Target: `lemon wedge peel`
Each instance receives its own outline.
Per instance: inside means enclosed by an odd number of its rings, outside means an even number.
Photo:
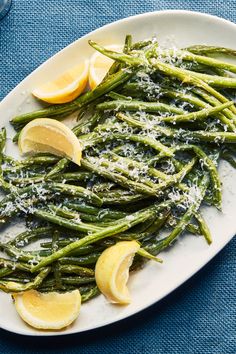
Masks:
[[[80,95],[84,90],[87,84],[88,79],[89,65],[89,60],[85,60],[85,61],[69,69],[63,73],[54,80],[45,83],[40,86],[32,91],[32,94],[39,99],[46,102],[56,104],[60,104],[70,102]]]
[[[22,130],[19,137],[18,144],[19,149],[21,154],[30,154],[42,152],[46,152],[51,153],[58,156],[66,157],[70,159],[79,166],[82,155],[82,149],[80,143],[78,139],[71,129],[61,122],[54,119],[46,118],[38,118],[28,123]]]
[[[92,90],[98,86],[101,82],[110,68],[114,62],[114,60],[110,58],[107,57],[99,52],[95,52],[90,59],[89,72],[89,77],[88,82],[89,80],[89,85]],[[109,45],[111,46],[106,46],[106,49],[111,50],[118,52],[122,52],[122,46],[118,45]]]
[[[63,293],[49,292],[51,293],[41,293],[35,290],[30,290],[23,293],[14,294],[15,306],[18,313],[25,322],[34,328],[46,330],[59,330],[70,325],[79,315],[81,304],[81,296],[79,290],[75,290],[71,292]]]
[[[99,258],[96,264],[95,271],[95,277],[97,285],[99,289],[107,299],[111,302],[121,304],[129,304],[131,300],[128,288],[127,283],[129,276],[129,269],[132,263],[134,255],[140,248],[140,244],[136,241],[122,241],[108,248],[104,251]]]

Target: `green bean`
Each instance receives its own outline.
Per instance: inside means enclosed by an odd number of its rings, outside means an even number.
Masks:
[[[176,226],[173,230],[168,236],[154,244],[144,247],[146,250],[154,254],[157,254],[169,246],[170,246],[173,241],[183,232],[190,221],[193,215],[198,209],[207,189],[208,183],[208,178],[207,176],[203,176],[198,188],[200,193],[196,195],[195,201],[193,199],[192,203],[189,208],[182,217]]]
[[[6,182],[3,177],[2,162],[3,164],[4,157],[3,152],[5,147],[6,141],[6,129],[4,128],[3,127],[0,131],[0,187],[4,190],[8,192],[14,191],[15,187],[10,183]],[[0,221],[1,222],[4,220]]]
[[[121,140],[132,141],[143,144],[150,147],[166,156],[171,156],[174,154],[173,153],[170,148],[169,148],[161,143],[155,139],[147,136],[134,134],[120,133],[116,133],[99,135],[98,133],[92,133],[92,134],[88,136],[80,137],[82,144],[83,148],[87,148],[95,145],[101,142],[103,142],[111,140],[116,140],[120,139]]]
[[[202,109],[202,110],[196,112],[192,112],[187,114],[172,116],[163,117],[157,118],[161,121],[173,124],[177,123],[188,122],[194,122],[197,120],[203,120],[210,116],[222,111],[226,108],[230,107],[230,106],[235,103],[231,102],[228,102],[214,107]]]
[[[225,55],[234,56],[236,55],[236,51],[232,49],[216,46],[198,45],[193,45],[195,46],[190,46],[186,48],[189,51],[196,54],[206,54],[204,55],[213,54],[221,54]]]
[[[22,278],[22,276],[18,273],[15,277],[10,275],[3,278],[1,280],[5,282],[17,282],[17,283],[19,282],[25,284],[26,284],[32,280],[32,279],[26,277]]]
[[[99,84],[102,84],[111,76],[118,72],[121,68],[121,66],[119,62],[115,61],[113,63],[104,77],[101,83]]]
[[[0,186],[4,191],[8,192],[12,193],[10,192],[15,192],[17,190],[15,186],[10,182],[10,183],[4,180],[2,176],[0,174]]]
[[[46,220],[57,225],[73,230],[82,232],[86,232],[97,231],[101,229],[100,227],[97,227],[91,224],[82,223],[81,221],[77,222],[63,218],[64,217],[57,216],[47,211],[40,210],[35,208],[34,212],[33,212],[35,216],[44,220]]]
[[[28,282],[27,284],[23,284],[16,282],[10,282],[0,281],[0,289],[4,291],[5,292],[19,292],[26,291],[32,289],[37,289],[42,283],[49,273],[51,269],[50,267],[45,267],[47,268],[42,269],[32,282]]]
[[[114,100],[132,100],[132,97],[127,97],[124,95],[122,95],[118,93],[112,91],[110,92],[106,95]]]
[[[14,271],[14,270],[7,268],[3,268],[1,269],[0,270],[0,278],[6,277],[7,276],[13,273]]]
[[[115,61],[114,62],[111,66],[103,79],[101,83],[102,83],[106,80],[107,80],[108,77],[115,73],[119,70],[121,66],[119,62]],[[123,50],[124,53],[127,53],[129,51],[130,45],[130,38],[131,38],[129,34],[127,37],[126,35],[125,44]],[[132,42],[132,39],[131,40]]]
[[[225,77],[232,78],[234,74],[231,73],[223,69],[215,67],[210,67],[212,68],[209,68],[211,72],[208,72],[208,74],[209,74]]]
[[[132,45],[132,37],[129,33],[127,36],[126,34],[124,48],[123,47],[123,52],[128,54],[131,49]]]
[[[38,183],[47,181],[46,180],[46,179],[49,181],[53,180],[57,182],[69,182],[74,181],[78,182],[81,181],[85,182],[90,180],[91,179],[93,175],[91,173],[85,172],[71,172],[67,173],[61,173],[58,175],[54,175],[54,174],[49,178],[44,175],[38,175],[37,177],[33,177],[13,178],[15,177],[10,178],[11,183],[22,186]]]
[[[141,241],[145,238],[148,237],[158,230],[165,222],[167,218],[168,212],[164,213],[162,213],[158,218],[155,216],[149,220],[148,220],[141,225],[138,225],[138,227],[134,227],[131,231],[125,232],[114,236],[114,239],[123,240],[134,240]]]
[[[116,183],[108,181],[99,183],[93,185],[92,188],[93,192],[97,194],[97,193],[102,192],[108,192],[112,190],[112,189],[117,187]]]
[[[1,174],[2,167],[1,167],[3,160],[3,152],[5,147],[6,141],[6,129],[4,128],[3,127],[0,131],[0,172]]]
[[[81,219],[81,220],[90,222],[94,223],[99,222],[101,221],[105,223],[109,223],[113,221],[115,219],[111,219],[101,215],[100,217],[99,215],[97,216],[89,214],[81,213],[79,215]]]
[[[98,250],[99,248],[99,251],[101,247],[97,247],[90,245],[82,247],[80,249],[76,250],[76,254],[77,256],[81,255],[90,254],[90,253]],[[59,240],[57,244],[58,244],[58,247],[62,247],[67,245],[71,243],[74,240],[68,239],[62,239],[64,240]],[[44,242],[39,245],[43,248],[47,248],[51,249],[52,247],[52,242]]]
[[[61,208],[58,206],[50,204],[49,207],[50,211],[54,212],[55,214],[65,218],[68,219],[74,219],[79,221],[80,219],[80,214],[76,213],[64,208]]]
[[[18,260],[23,262],[34,261],[38,258],[40,257],[38,252],[34,251],[27,251],[19,250],[16,246],[5,243],[6,244],[1,243],[0,245],[0,249],[2,249],[8,255]]]
[[[62,281],[64,284],[73,285],[87,284],[95,281],[95,278],[93,277],[84,277],[76,276],[72,277],[73,276],[69,277],[62,277]]]
[[[178,68],[168,64],[164,63],[161,60],[153,59],[151,55],[148,61],[142,58],[134,57],[122,53],[118,53],[107,50],[104,48],[91,41],[88,43],[93,46],[97,50],[103,54],[113,59],[118,60],[132,66],[148,65],[148,63],[153,67],[165,74],[173,76],[185,82],[198,86],[203,87],[207,91],[217,98],[219,98],[221,102],[226,103],[227,99],[222,95],[207,84],[220,86],[221,87],[236,87],[236,79],[232,78],[226,78],[218,76],[214,76],[195,72]],[[233,110],[236,114],[236,108],[232,108],[232,112]]]
[[[52,266],[52,270],[54,275],[55,281],[55,285],[56,289],[63,289],[62,278],[61,274],[61,270],[59,266],[58,262],[54,262],[54,263]],[[59,230],[54,230],[52,237],[52,245],[51,249],[53,253],[54,252],[57,251],[58,247],[58,242],[60,235],[58,231]]]
[[[60,290],[64,291],[67,290],[68,292],[68,286],[72,286],[76,288],[78,288],[79,285],[94,283],[95,279],[94,277],[76,276],[72,276],[68,277],[63,277],[61,278],[63,286],[63,289]],[[54,278],[50,278],[52,279],[47,279],[42,283],[41,288],[45,291],[44,289],[50,289],[50,291],[58,291],[56,287],[56,283]],[[40,289],[39,289],[40,291],[42,290]]]
[[[40,165],[50,165],[55,163],[59,161],[58,160],[59,158],[55,156],[49,156],[46,155],[42,156],[36,156],[23,160],[18,161],[18,166],[23,166]]]
[[[11,174],[9,175],[21,174],[22,176],[22,173],[34,176],[40,174],[45,173],[46,169],[45,166],[31,165],[27,166],[21,165],[23,164],[19,164],[17,165],[8,167],[4,167],[3,171],[4,175]]]
[[[86,159],[88,160],[83,159],[82,162],[82,166],[91,171],[109,179],[119,184],[124,187],[127,187],[137,192],[146,194],[151,195],[155,195],[155,191],[151,188],[141,183],[139,183],[132,181],[121,175],[110,171],[105,168],[98,165],[99,161],[90,160]]]
[[[94,276],[94,270],[76,265],[60,265],[59,268],[60,272],[63,273],[74,273],[78,275],[84,276],[85,275],[90,276]]]
[[[203,100],[199,98],[192,92],[188,94],[184,92],[176,90],[170,89],[170,88],[168,89],[163,89],[163,91],[161,91],[161,94],[170,98],[186,102],[198,108],[205,108],[209,107]]]
[[[192,93],[188,94],[183,91],[175,90],[170,88],[164,88],[157,86],[158,92],[161,96],[167,97],[189,103],[197,108],[205,108],[209,107],[205,102]],[[123,89],[124,91],[129,93],[130,91],[131,96],[135,95],[135,93],[140,93],[141,90],[144,94],[151,91],[150,90],[150,85],[147,83],[141,83],[143,84],[135,83],[131,82],[130,84],[129,82],[124,85]],[[155,93],[155,85],[154,87],[154,95]]]
[[[147,185],[154,188],[157,186],[156,185],[151,179],[152,176],[159,177],[163,175],[167,176],[164,173],[157,171],[157,175],[151,172],[153,171],[149,169],[147,165],[135,161],[128,158],[118,156],[113,153],[110,153],[102,155],[103,161],[102,159],[101,165],[109,168],[113,171],[119,172],[131,180],[146,184]],[[145,173],[145,177],[141,174]]]
[[[138,193],[139,194],[146,194],[151,196],[155,196],[158,191],[155,187],[155,189],[148,186],[143,183],[133,181],[117,173],[112,172],[110,171],[106,168],[98,165],[98,160],[94,165],[93,161],[87,159],[87,160],[83,159],[81,162],[83,167],[98,174],[111,180],[119,184],[124,187],[126,187]],[[103,203],[105,203],[104,200]]]
[[[202,233],[200,229],[197,225],[189,223],[186,227],[186,230],[191,233],[195,235],[201,235]],[[177,219],[172,215],[171,214],[168,220],[168,225],[172,227],[177,225],[178,219]]]
[[[177,178],[178,180],[178,176],[177,174],[173,175],[168,175],[159,170],[155,168],[149,167],[151,162],[150,160],[148,165],[145,164],[128,158],[119,156],[113,153],[111,154],[110,154],[112,159],[115,161],[121,162],[122,165],[125,161],[126,162],[128,167],[131,167],[136,168],[142,171],[146,171],[147,174],[151,177],[155,177],[162,180],[167,181],[171,178],[173,180]],[[185,192],[189,192],[189,189],[185,184],[181,183],[177,183],[176,186],[178,188]],[[179,172],[184,167],[181,163],[181,168],[178,169]],[[178,162],[175,158],[173,162]]]
[[[195,131],[191,132],[189,131],[185,131],[187,132],[182,132],[180,133],[180,140],[187,141],[199,142],[202,141],[216,144],[221,143],[227,143],[231,144],[231,143],[235,144],[236,142],[236,135],[235,133],[225,132],[217,132],[199,131]],[[179,138],[179,137],[177,134],[178,138]]]
[[[174,99],[183,101],[191,104],[198,108],[209,108],[209,104],[208,106],[207,103],[200,99],[192,93],[188,94],[178,91],[167,89],[161,89],[160,91],[161,95],[165,97],[166,96]],[[225,109],[223,113],[218,113],[217,116],[221,120],[222,124],[225,124],[230,130],[231,131],[235,131],[235,125],[226,117],[232,118],[234,117],[232,112],[228,109]],[[141,90],[146,94],[145,90],[149,90],[148,93],[150,90],[150,85],[146,84],[139,85],[135,83],[129,83],[125,85],[125,92],[129,92],[130,89],[131,91],[132,96],[133,95],[132,91],[140,93],[140,89]],[[202,89],[203,96],[206,100],[209,103],[214,106],[215,106],[221,103],[218,100],[213,97],[209,95],[204,91]],[[193,88],[192,91],[194,92],[200,89]]]
[[[98,122],[101,118],[101,115],[97,112],[94,113],[92,117],[88,117],[84,122],[80,122],[80,124],[79,124],[72,129],[72,130],[76,136],[80,136],[78,135],[83,134],[88,130],[90,131]]]
[[[39,183],[44,181],[45,176],[43,175],[39,175],[36,177],[32,177],[14,178],[13,176],[11,177],[8,176],[8,180],[9,180],[11,184],[22,187],[25,186]]]
[[[67,184],[59,183],[51,183],[53,184],[48,184],[49,189],[55,192],[59,192],[65,194],[82,197],[82,198],[86,199],[89,203],[94,204],[100,206],[102,205],[102,200],[94,193],[89,190],[84,188],[80,186],[76,186]]]
[[[127,100],[112,100],[114,101],[109,101],[98,104],[96,108],[99,110],[103,111],[110,110],[129,111],[133,111],[138,112],[136,111],[151,112],[165,112],[177,114],[184,114],[183,110],[174,106],[169,105],[164,103],[156,102],[148,102],[132,100],[131,101]]]
[[[216,167],[213,162],[202,149],[195,145],[181,145],[177,147],[176,146],[176,151],[180,151],[193,150],[196,155],[200,158],[204,166],[208,169],[211,178],[212,184],[213,182],[214,194],[213,199],[215,204],[217,208],[221,208],[221,203],[222,199],[221,192],[221,183]]]
[[[122,120],[126,122],[132,126],[143,128],[149,130],[151,129],[156,131],[156,132],[169,138],[175,138],[185,142],[186,141],[197,142],[201,141],[208,142],[216,144],[217,143],[231,143],[236,144],[236,134],[229,132],[220,132],[196,131],[192,131],[181,129],[179,130],[155,125],[149,126],[151,125],[137,120],[130,116],[119,113],[117,114],[117,118]]]
[[[231,154],[225,151],[221,152],[221,158],[222,158],[226,161],[234,168],[236,168],[236,162]]]
[[[71,291],[77,289],[80,291],[81,295],[81,302],[83,303],[87,301],[88,301],[94,297],[95,297],[101,293],[97,287],[97,286],[86,284],[88,285],[83,285],[78,287],[77,285],[64,285],[63,293],[65,291]],[[47,286],[41,286],[39,289],[40,292],[44,292],[44,293],[56,291],[56,289],[52,282],[51,281],[51,285]]]
[[[163,263],[163,260],[159,258],[158,258],[150,253],[145,249],[144,248],[140,248],[137,252],[138,255],[145,258],[152,260],[153,260],[159,263]]]
[[[153,44],[153,41],[151,40],[147,40],[143,41],[140,41],[135,43],[131,46],[131,50],[141,50],[146,47],[147,47],[152,44]]]
[[[3,155],[3,162],[10,164],[12,166],[18,165],[19,164],[18,160],[17,160],[11,156],[4,154]]]
[[[165,50],[158,53],[156,54],[160,54],[162,56],[170,56],[181,57],[182,60],[186,60],[191,62],[195,62],[206,65],[211,67],[218,68],[236,73],[236,65],[216,59],[209,57],[204,56],[197,54],[192,53],[191,51],[182,50],[176,51],[178,52],[171,50]]]
[[[102,214],[97,216],[89,214],[81,213],[79,214],[76,212],[50,204],[49,206],[50,210],[56,213],[56,215],[62,216],[63,217],[67,219],[84,220],[84,221],[95,222],[103,220],[106,222],[111,222],[112,220],[112,219],[102,216]]]
[[[161,213],[161,215],[155,219],[155,220],[147,229],[142,232],[138,233],[132,233],[130,232],[122,234],[117,236],[117,238],[129,240],[136,240],[141,242],[147,239],[150,239],[154,234],[155,238],[157,233],[158,233],[162,226],[164,226],[168,219],[169,215],[169,211],[165,212],[167,213]],[[125,235],[125,239],[124,237]]]
[[[154,68],[169,76],[173,76],[185,83],[192,84],[203,89],[221,102],[223,103],[230,102],[223,95],[207,84],[217,84],[223,83],[228,86],[225,87],[229,87],[229,82],[226,80],[235,80],[233,79],[224,78],[215,76],[197,73],[190,71],[174,67],[170,65],[157,60],[152,59],[151,64]],[[230,107],[230,108],[234,114],[236,112],[236,108],[233,106]],[[235,88],[236,86],[236,79],[235,81]]]
[[[67,264],[84,265],[91,265],[95,264],[97,260],[101,254],[101,252],[96,252],[85,256],[81,256],[77,257],[73,256],[67,257],[63,257],[59,259],[59,263],[63,264]]]
[[[40,227],[32,230],[28,230],[23,232],[18,235],[13,239],[8,242],[9,245],[17,246],[18,247],[22,247],[26,245],[33,240],[43,237],[51,235],[53,228],[49,226],[45,227]]]
[[[84,213],[99,216],[99,215],[107,217],[113,219],[118,219],[126,216],[126,213],[121,211],[118,211],[107,208],[108,209],[103,209],[88,205],[83,204],[79,204],[68,202],[64,202],[64,205],[69,208]]]
[[[189,83],[193,83],[198,84],[197,86],[203,87],[207,92],[212,93],[213,96],[217,98],[222,102],[226,102],[226,98],[217,91],[213,89],[208,88],[210,87],[208,85],[212,86],[216,87],[225,88],[235,88],[236,86],[236,79],[232,78],[217,76],[199,73],[195,72],[181,69],[179,70],[182,70],[182,74],[189,75],[193,76],[190,80],[188,77]],[[233,107],[231,109],[235,114],[235,108]],[[178,72],[178,76],[181,77],[180,72]],[[204,85],[203,82],[205,82],[207,85]],[[160,69],[163,70],[163,68]],[[194,80],[197,79],[199,80]]]
[[[160,170],[158,170],[155,168],[153,168],[149,167],[149,164],[146,164],[126,157],[122,157],[114,153],[107,154],[112,160],[122,164],[122,166],[125,162],[128,168],[135,168],[145,172],[151,177],[155,177],[162,180],[168,180],[169,178],[173,178],[173,175],[168,175]],[[183,165],[181,165],[181,168],[183,168]]]
[[[207,108],[209,107],[208,103],[211,105],[215,106],[220,105],[220,101],[209,95],[203,90],[201,90],[202,94],[202,97],[206,99],[206,103],[202,100],[200,99],[192,93],[191,95],[184,94],[170,90],[165,90],[163,94],[169,97],[177,99],[182,100],[191,104],[197,107],[203,108]],[[224,125],[226,125],[229,130],[235,132],[235,126],[233,122],[230,120],[233,119],[234,121],[234,116],[232,112],[228,109],[224,109],[224,111],[217,114],[216,115]],[[195,88],[191,91],[196,92],[196,93],[200,91],[200,89],[195,89]],[[226,118],[229,117],[230,119]]]
[[[36,266],[33,266],[31,271],[34,272],[40,269],[45,266],[50,264],[58,259],[66,256],[74,250],[82,246],[90,244],[109,236],[115,235],[124,231],[140,223],[146,221],[150,217],[158,212],[171,205],[172,201],[168,201],[158,205],[153,205],[153,206],[130,215],[129,217],[126,217],[120,220],[120,223],[117,225],[111,226],[87,236],[80,240],[76,241],[65,247],[55,252],[51,255],[42,259]]]
[[[220,104],[221,103],[220,100],[215,97],[211,95],[201,88],[197,87],[195,87],[192,89],[195,94],[199,96],[212,106],[216,106]],[[236,123],[235,114],[229,109],[225,109],[224,111],[224,115],[229,119],[226,121],[226,125],[229,120],[230,121],[235,124]],[[220,114],[221,116],[221,113]],[[223,120],[222,121],[223,123]]]
[[[162,62],[162,61],[149,57],[149,64],[154,68],[160,71],[166,75],[171,75],[182,81],[186,83],[192,84],[204,88],[208,92],[218,99],[223,103],[229,102],[224,96],[207,84],[208,83],[224,87],[236,87],[236,79],[222,77],[203,74],[178,68],[168,64]],[[142,58],[138,58],[123,54],[110,51],[107,50],[93,42],[92,41],[91,45],[103,54],[113,59],[118,60],[127,64],[130,64],[134,66],[143,65],[147,65],[147,61]],[[232,112],[236,113],[236,109],[233,105],[231,108]]]
[[[201,213],[197,212],[199,213],[195,213],[194,215],[199,225],[199,227],[203,236],[204,236],[206,240],[209,245],[212,243],[212,239],[210,231]]]
[[[110,194],[104,193],[106,194],[100,193],[99,195],[102,199],[103,200],[103,204],[108,205],[123,205],[137,202],[144,199],[148,198],[149,196],[147,195],[135,193],[132,193],[127,191],[127,193],[124,193],[124,190],[115,190],[111,192],[108,193]]]
[[[51,177],[60,173],[64,171],[67,166],[69,165],[70,161],[66,158],[62,158],[62,159],[57,162],[57,163],[53,168],[45,177],[45,179],[51,178]]]
[[[76,210],[77,211],[82,212],[93,215],[97,215],[99,213],[100,209],[100,208],[88,205],[81,203],[74,203],[65,201],[63,204],[66,207],[70,209]]]
[[[100,294],[100,292],[97,286],[95,286],[85,292],[81,294],[81,299],[82,303],[83,303],[90,300],[91,299],[96,296]]]
[[[181,181],[189,172],[197,161],[198,160],[194,159],[191,161],[182,168],[182,170],[175,175],[172,175],[167,178],[165,178],[165,181],[160,183],[156,185],[155,183],[148,181],[148,183],[147,184],[145,180],[141,182],[149,185],[149,186],[155,190],[155,195],[158,195],[158,192],[160,192],[169,187]],[[130,178],[130,177],[129,173],[118,165],[118,166],[113,167],[119,172],[124,173]],[[102,164],[107,167],[109,167],[109,163],[104,161],[103,160]]]
[[[4,215],[2,216],[13,215],[17,212],[17,208],[13,209],[7,211],[8,214],[6,215],[5,211],[5,207],[7,204],[20,196],[24,195],[24,198],[31,195],[34,193],[41,195],[41,191],[49,195],[52,191],[56,192],[70,195],[75,196],[79,196],[83,198],[96,205],[102,205],[102,200],[98,196],[89,190],[79,186],[70,185],[66,184],[54,183],[49,184],[45,183],[40,185],[39,189],[37,189],[37,185],[32,185],[19,189],[15,193],[15,191],[11,193],[7,196],[1,200],[1,206],[3,210]],[[31,206],[39,201],[34,195],[34,199],[30,200],[28,203]],[[23,199],[21,199],[21,205],[23,205],[22,202]],[[45,194],[44,197],[45,199]],[[26,205],[27,206],[27,202]]]
[[[18,188],[14,190],[9,194],[1,200],[0,205],[3,206],[7,204],[8,202],[13,201],[14,201],[14,199],[20,196],[23,196],[29,194],[27,193],[32,193],[33,189],[34,191],[35,186],[28,186],[20,189]]]
[[[91,40],[88,41],[88,42],[90,46],[91,46],[98,51],[103,54],[111,58],[112,59],[120,61],[121,56],[123,58],[124,58],[123,62],[126,64],[130,65],[134,65],[138,66],[143,64],[143,61],[136,57],[131,57],[131,56],[124,53],[117,53],[113,51],[111,51],[100,46],[93,41]]]
[[[17,143],[18,142],[21,131],[21,130],[17,132],[12,139],[13,144],[14,143]]]
[[[92,102],[99,97],[113,90],[117,87],[122,84],[129,79],[133,75],[133,71],[131,72],[126,72],[121,70],[116,73],[108,77],[103,83],[99,85],[93,90],[87,92],[73,101],[68,103],[57,105],[53,105],[47,108],[43,109],[34,112],[26,113],[15,117],[10,121],[14,125],[21,124],[25,124],[37,118],[42,118],[46,117],[53,118],[58,118],[62,116],[67,115]]]
[[[17,195],[15,201],[6,202],[6,198],[3,199],[4,203],[1,204],[0,213],[0,219],[3,220],[8,220],[13,217],[15,216],[19,216],[21,214],[29,214],[31,210],[35,205],[40,204],[43,200],[44,202],[50,199],[51,198],[47,195],[43,195],[42,200],[39,195],[38,197],[32,196],[31,197],[29,193],[27,200],[25,197],[21,199]]]
[[[0,258],[0,267],[6,268],[10,270],[16,270],[14,269],[20,270],[26,272],[30,272],[30,266],[26,264],[14,261],[8,259]]]

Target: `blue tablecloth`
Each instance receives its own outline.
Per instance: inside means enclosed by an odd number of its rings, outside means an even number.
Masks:
[[[236,348],[236,258],[235,254],[236,240],[235,238],[221,253],[202,270],[185,284],[162,301],[143,312],[121,322],[92,332],[66,337],[44,338],[30,338],[14,335],[0,330],[0,353],[5,354],[16,353],[68,353],[105,354],[115,353],[196,354],[236,354]],[[102,25],[132,15],[149,11],[165,9],[185,9],[205,12],[236,21],[236,0],[217,0],[213,1],[195,0],[146,0],[142,1],[134,0],[77,0],[13,0],[12,8],[7,17],[0,21],[0,100],[4,97],[11,89],[40,64],[59,50],[81,36]]]

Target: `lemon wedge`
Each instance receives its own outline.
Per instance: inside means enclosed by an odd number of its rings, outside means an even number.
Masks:
[[[135,253],[139,250],[140,246],[138,242],[134,241],[122,241],[106,249],[100,256],[96,264],[95,271],[95,277],[97,285],[101,292],[105,295],[107,299],[111,302],[122,304],[129,304],[131,300],[128,288],[127,287],[127,283],[129,276],[129,269],[134,257]]]
[[[40,329],[55,330],[61,329],[69,325],[78,317],[81,305],[81,296],[79,290],[75,290],[71,292],[63,293],[49,292],[51,293],[41,293],[35,290],[30,290],[23,293],[15,294],[13,295],[15,302],[16,309],[21,318],[32,327]]]
[[[57,104],[69,102],[79,96],[84,90],[86,86],[88,78],[89,61],[87,60],[71,68],[55,79],[55,80],[47,82],[39,87],[33,90],[32,93],[34,96],[46,102],[51,103]]]
[[[64,124],[60,122],[53,119],[47,118],[40,118],[32,121],[25,126],[22,130],[19,137],[18,144],[21,154],[30,153],[35,153],[46,152],[54,154],[54,155],[67,157],[80,166],[80,162],[82,154],[81,150],[81,146],[78,139],[71,129]]]
[[[89,85],[91,89],[93,89],[99,84],[100,84],[103,79],[111,66],[113,64],[114,60],[109,58],[105,56],[99,52],[95,52],[92,56],[90,60],[89,73]],[[122,46],[114,45],[110,45],[112,46],[107,46],[106,49],[118,52],[122,52]]]

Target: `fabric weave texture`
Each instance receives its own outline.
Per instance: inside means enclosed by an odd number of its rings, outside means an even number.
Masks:
[[[0,353],[5,354],[52,353],[81,354],[108,354],[112,353],[133,354],[236,354],[236,301],[235,297],[236,289],[236,238],[202,270],[173,293],[159,303],[136,315],[113,325],[90,332],[72,336],[49,338],[33,338],[23,337],[0,330]],[[0,23],[0,100],[24,78],[43,62],[58,51],[83,35],[103,25],[128,16],[146,12],[167,9],[183,9],[203,12],[219,16],[236,22],[236,0],[147,0],[143,1],[133,0],[39,0],[13,0],[10,12]]]

